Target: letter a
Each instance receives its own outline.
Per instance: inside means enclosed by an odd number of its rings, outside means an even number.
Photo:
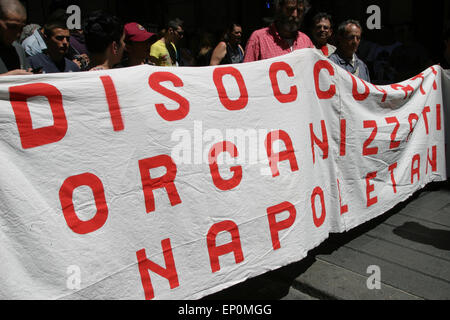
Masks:
[[[244,260],[238,227],[233,221],[223,221],[212,226],[209,231],[207,235],[207,245],[209,253],[212,272],[214,273],[220,270],[219,256],[221,256],[233,252],[235,256],[235,260],[236,264],[243,262]],[[219,233],[226,231],[230,233],[232,237],[232,242],[221,246],[216,246],[216,238]]]
[[[367,8],[367,14],[372,14],[367,20],[367,27],[370,31],[375,29],[380,30],[381,28],[381,10],[379,6],[377,5],[372,5]]]

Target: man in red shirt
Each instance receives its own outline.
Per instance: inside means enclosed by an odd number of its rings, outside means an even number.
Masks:
[[[307,35],[299,31],[305,12],[304,0],[275,0],[275,22],[268,27],[255,31],[250,38],[247,44],[244,62],[249,62],[271,58],[283,55],[299,49],[315,47]]]

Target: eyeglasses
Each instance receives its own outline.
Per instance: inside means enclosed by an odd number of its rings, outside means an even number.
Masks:
[[[179,31],[175,30],[175,31],[180,37],[184,36],[184,31]]]

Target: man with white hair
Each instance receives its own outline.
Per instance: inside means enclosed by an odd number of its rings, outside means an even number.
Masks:
[[[21,75],[32,74],[28,71],[29,67],[25,52],[22,47],[17,41],[20,37],[27,18],[25,9],[19,0],[0,0],[0,75]]]

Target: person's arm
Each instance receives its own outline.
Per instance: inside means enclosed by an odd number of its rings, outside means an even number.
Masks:
[[[242,53],[243,57],[245,57],[245,51],[241,45],[239,44],[238,46]]]
[[[32,75],[32,73],[28,71],[20,69],[15,69],[17,70],[13,70],[6,73],[0,74],[0,76],[4,76],[21,75]]]
[[[227,52],[226,47],[226,43],[224,42],[220,42],[214,50],[211,57],[210,64],[212,66],[220,65]]]

